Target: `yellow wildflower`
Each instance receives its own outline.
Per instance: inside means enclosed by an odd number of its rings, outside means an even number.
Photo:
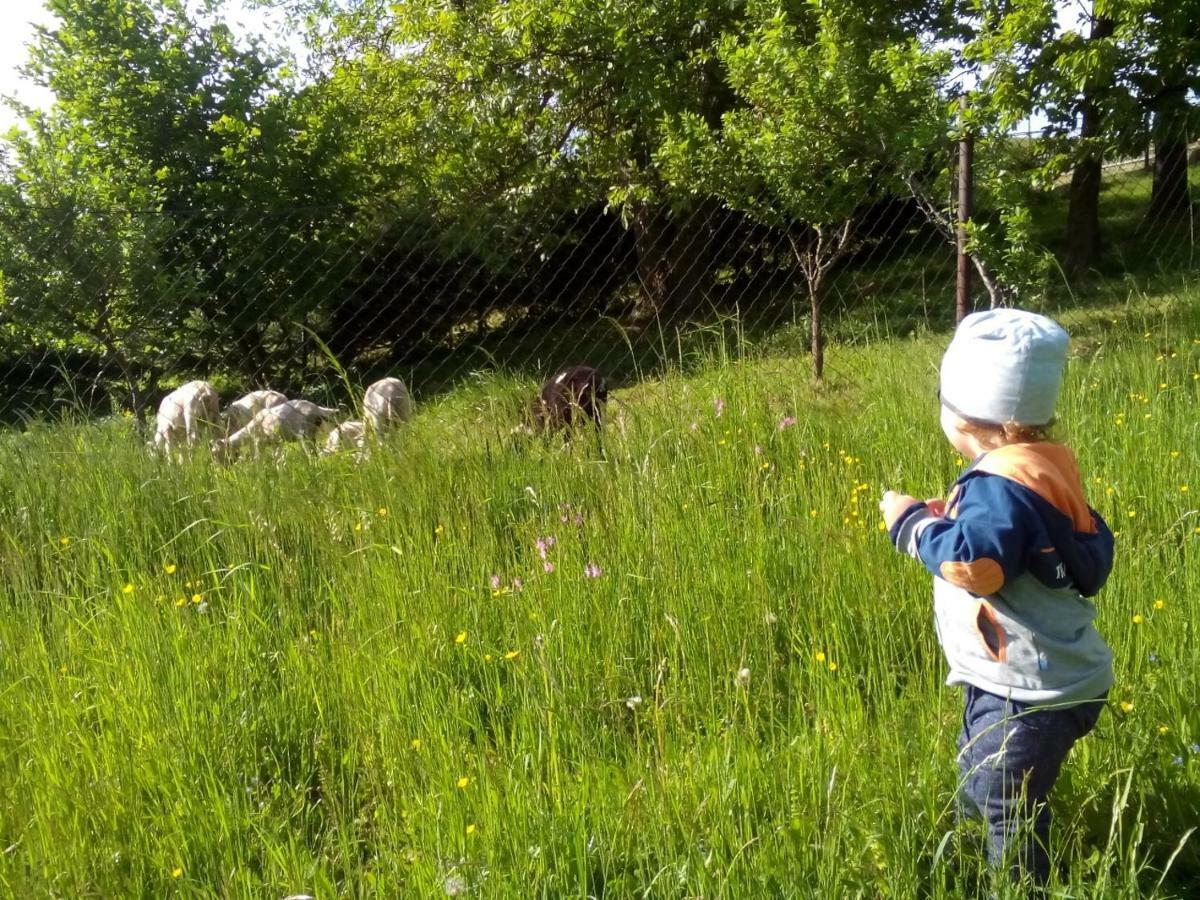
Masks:
[[[176,572],[177,568],[176,564],[172,563],[168,563],[164,565],[164,572],[168,575],[172,575]]]
[[[455,643],[459,645],[465,644],[467,637],[467,632],[463,631],[457,634],[455,638]]]
[[[465,831],[468,836],[473,834],[476,830],[476,825],[472,823],[467,825]]]
[[[203,596],[198,593],[192,595],[191,600],[192,604],[200,604],[203,600]]]
[[[831,673],[837,671],[838,665],[835,661],[830,661],[828,664],[828,668]]]
[[[379,517],[386,517],[388,514],[388,508],[380,506],[376,511],[376,515]]]
[[[1132,622],[1136,625],[1140,625],[1144,623],[1144,617],[1140,614],[1136,614],[1132,616]]]
[[[1162,610],[1165,606],[1165,602],[1161,599],[1156,599],[1154,602],[1154,608],[1157,610]]]
[[[1181,484],[1179,487],[1179,491],[1182,493],[1186,493],[1189,492],[1189,484]]]
[[[1132,519],[1136,517],[1137,515],[1137,511],[1135,510],[1129,510],[1127,513],[1128,518]]]
[[[59,544],[63,547],[67,547],[70,543],[70,538],[66,536],[62,536],[59,540]]]
[[[175,602],[175,607],[182,607],[186,605],[187,601],[185,597],[179,597]]]
[[[413,750],[417,750],[421,748],[422,742],[420,738],[415,738],[411,740],[410,745]]]
[[[435,535],[439,536],[444,533],[444,526],[439,523],[434,530]]]
[[[1169,733],[1170,730],[1168,726],[1164,725],[1160,725],[1157,732],[1161,735],[1165,735]]]
[[[510,661],[514,659],[519,655],[520,651],[518,650],[512,650],[504,653],[504,659]]]
[[[354,523],[353,530],[357,533],[361,533],[364,527],[363,523],[361,521]]]
[[[826,655],[824,651],[818,650],[815,655],[815,658],[818,663],[823,663],[826,659]]]
[[[470,781],[469,777],[464,775],[459,778],[456,783],[457,788],[461,790],[465,789],[469,785]]]
[[[178,878],[182,876],[183,872],[183,868],[176,866],[171,872],[171,878]]]
[[[1127,714],[1131,713],[1134,708],[1134,704],[1130,701],[1122,701],[1120,704],[1120,708],[1122,712]]]
[[[131,583],[126,583],[122,589],[122,593],[128,595],[133,593],[135,589],[134,585]]]

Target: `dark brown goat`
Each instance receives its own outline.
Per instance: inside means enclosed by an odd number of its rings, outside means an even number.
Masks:
[[[531,410],[532,429],[537,433],[546,433],[592,423],[598,430],[602,426],[605,408],[608,398],[608,387],[605,377],[595,369],[587,366],[573,366],[562,370],[543,384]]]

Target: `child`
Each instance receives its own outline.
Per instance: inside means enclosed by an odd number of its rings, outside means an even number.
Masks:
[[[1113,533],[1086,503],[1077,463],[1069,448],[1046,439],[1067,355],[1068,334],[1051,319],[1021,310],[999,309],[970,315],[962,321],[942,361],[940,377],[941,426],[948,440],[970,463],[955,482],[945,502],[886,492],[880,505],[893,545],[922,562],[934,575],[934,605],[938,636],[951,670],[946,683],[966,687],[959,757],[963,802],[987,820],[990,862],[1008,861],[1014,880],[1027,873],[1040,885],[1050,877],[1048,794],[1072,745],[1094,727],[1113,679],[1111,651],[1095,628],[1092,598],[1108,578],[1113,558]]]

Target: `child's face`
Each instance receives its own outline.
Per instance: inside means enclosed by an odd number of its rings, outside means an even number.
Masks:
[[[947,439],[959,454],[968,460],[974,459],[982,450],[975,435],[962,429],[962,422],[957,415],[944,405],[940,405],[940,424]]]

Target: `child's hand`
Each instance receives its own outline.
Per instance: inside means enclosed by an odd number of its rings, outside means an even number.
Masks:
[[[934,516],[941,517],[945,517],[946,507],[946,502],[940,498],[930,498],[925,501],[927,507]]]
[[[879,506],[886,527],[890,529],[894,523],[909,507],[918,502],[914,497],[889,490],[884,494]]]

